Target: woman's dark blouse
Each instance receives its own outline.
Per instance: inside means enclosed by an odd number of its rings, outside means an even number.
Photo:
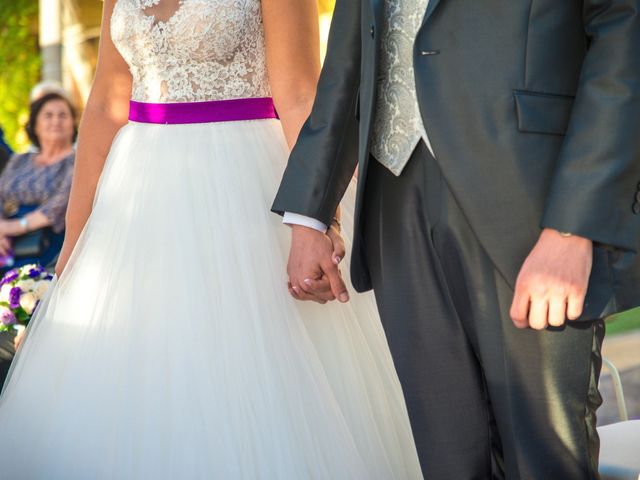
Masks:
[[[65,216],[70,192],[75,154],[74,152],[55,164],[43,166],[34,163],[35,152],[15,155],[11,158],[0,176],[0,204],[2,216],[7,217],[7,206],[12,204],[38,206],[36,210],[41,212],[50,220],[53,231],[58,233],[65,229]]]

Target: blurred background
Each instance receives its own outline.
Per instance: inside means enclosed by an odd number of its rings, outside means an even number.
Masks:
[[[42,81],[54,82],[62,85],[81,114],[89,92],[96,62],[100,29],[102,2],[98,0],[0,0],[0,124],[4,130],[7,143],[15,150],[20,151],[27,147],[29,142],[23,128],[28,118],[29,95],[32,87]],[[323,55],[326,48],[326,40],[335,0],[318,0]]]

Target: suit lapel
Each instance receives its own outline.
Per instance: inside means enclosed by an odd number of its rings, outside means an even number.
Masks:
[[[441,0],[430,0],[423,20],[422,25],[424,25],[427,21],[433,12],[437,7]]]
[[[381,22],[384,9],[384,0],[369,0],[374,14],[375,23],[377,28],[379,29]]]

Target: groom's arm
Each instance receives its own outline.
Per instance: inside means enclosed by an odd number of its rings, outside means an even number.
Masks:
[[[543,231],[536,245],[524,263],[517,281],[510,315],[517,326],[541,329],[548,325],[559,326],[567,319],[577,319],[582,313],[592,265],[592,241],[620,249],[637,251],[640,243],[640,56],[640,0],[583,0],[583,22],[589,45],[583,65],[570,122],[548,195],[542,222]],[[572,236],[562,236],[557,232],[569,232]]]
[[[570,123],[548,196],[542,226],[570,233],[621,249],[637,251],[640,243],[640,53],[640,0],[584,0],[583,20],[589,46],[581,74]]]
[[[359,0],[337,0],[329,37],[327,54],[318,85],[317,94],[311,114],[302,129],[292,152],[277,195],[272,206],[273,211],[280,214],[287,212],[312,218],[328,226],[356,168],[358,136],[355,115],[356,101],[360,76],[361,35],[360,30],[361,4]]]

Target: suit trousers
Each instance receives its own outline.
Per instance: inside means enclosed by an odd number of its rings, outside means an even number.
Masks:
[[[362,231],[366,258],[382,321],[403,389],[425,478],[434,480],[499,479],[564,480],[597,479],[598,442],[595,411],[602,402],[597,386],[601,365],[600,349],[604,336],[604,321],[575,322],[542,331],[516,329],[508,316],[514,288],[501,276],[476,238],[433,157],[421,141],[403,173],[398,178],[372,158],[366,176]]]

